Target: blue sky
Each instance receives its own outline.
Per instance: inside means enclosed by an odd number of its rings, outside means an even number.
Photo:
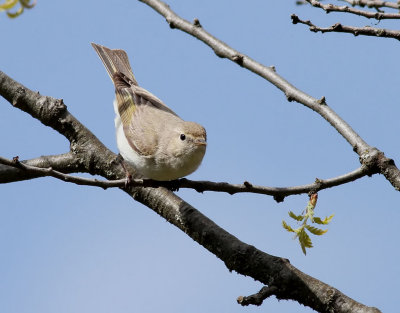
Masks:
[[[316,178],[328,178],[343,174],[359,166],[358,158],[346,141],[315,113],[295,102],[288,102],[281,92],[264,80],[226,60],[220,59],[204,44],[179,31],[170,29],[162,17],[139,1],[81,1],[77,7],[68,2],[38,0],[37,6],[13,21],[0,15],[2,31],[1,70],[26,86],[43,94],[63,99],[71,113],[89,128],[107,147],[116,152],[112,102],[115,90],[90,42],[127,50],[138,83],[159,97],[184,119],[201,123],[208,131],[208,149],[202,166],[189,178],[237,183],[247,180],[255,184],[271,186],[288,186],[310,183]],[[119,190],[107,190],[64,183],[50,177],[0,186],[0,311],[9,313],[86,312],[252,312],[312,312],[294,302],[269,299],[260,307],[240,307],[236,302],[236,296],[253,294],[262,287],[260,283],[228,271],[222,262],[173,226]],[[324,13],[306,6],[295,6],[294,1],[214,1],[171,1],[170,7],[187,20],[199,19],[204,28],[234,48],[266,65],[274,65],[280,75],[302,90],[317,98],[325,96],[328,104],[370,144],[400,162],[398,81],[400,48],[397,41],[340,34],[314,34],[302,25],[291,25],[290,15],[294,13],[317,24],[327,26],[337,22],[362,26],[395,27],[392,22],[379,23],[355,17]],[[399,195],[382,176],[375,175],[344,186],[320,192],[316,215],[336,214],[326,235],[313,239],[315,247],[304,256],[296,241],[281,226],[282,219],[289,221],[287,213],[290,209],[299,214],[307,204],[307,196],[293,196],[278,204],[271,197],[249,194],[233,195],[185,190],[177,192],[181,197],[240,239],[268,253],[288,258],[299,269],[337,288],[358,301],[391,313],[397,308],[400,253],[398,247]],[[67,139],[15,108],[0,98],[0,156],[26,159],[69,151]]]

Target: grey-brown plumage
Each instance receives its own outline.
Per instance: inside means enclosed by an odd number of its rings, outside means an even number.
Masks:
[[[117,142],[121,155],[135,167],[144,177],[160,180],[170,180],[185,176],[193,172],[200,164],[206,151],[206,130],[197,123],[184,121],[155,96],[139,86],[132,72],[126,52],[122,50],[114,50],[92,43],[92,45],[98,54],[114,84],[116,95],[116,118]]]

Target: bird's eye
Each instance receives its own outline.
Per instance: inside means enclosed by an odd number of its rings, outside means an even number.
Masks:
[[[180,138],[183,142],[186,138],[185,134],[180,134]]]

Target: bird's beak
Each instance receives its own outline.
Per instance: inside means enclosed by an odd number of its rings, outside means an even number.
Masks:
[[[195,142],[196,145],[201,146],[206,146],[207,144],[206,140],[204,139],[196,139]]]

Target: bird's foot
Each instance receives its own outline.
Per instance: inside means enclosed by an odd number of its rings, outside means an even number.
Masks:
[[[127,169],[125,165],[125,161],[122,156],[121,154],[118,154],[117,160],[121,165],[125,173],[125,188],[127,188],[132,182],[132,176]]]

